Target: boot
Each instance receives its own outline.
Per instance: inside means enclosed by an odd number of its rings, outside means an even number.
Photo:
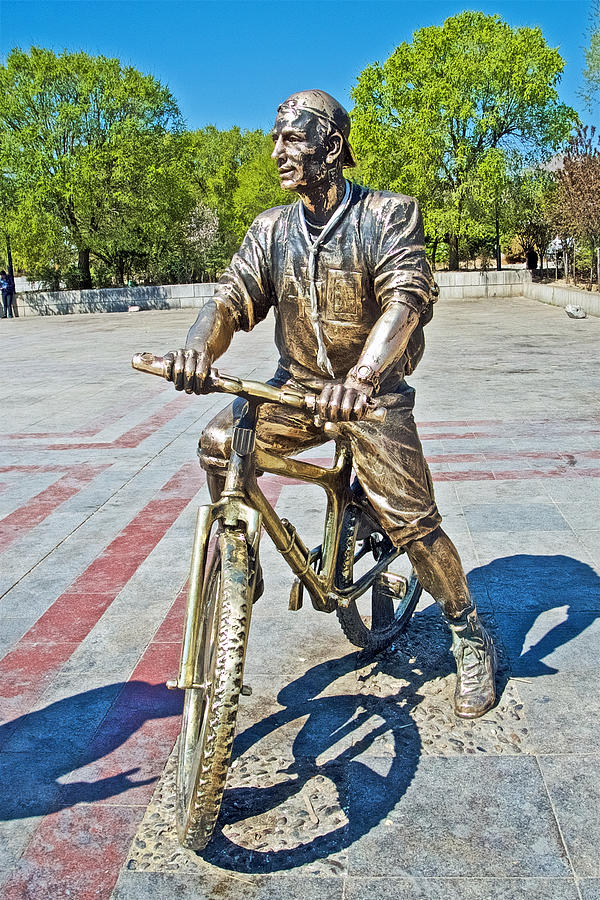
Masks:
[[[455,657],[457,666],[457,678],[454,699],[454,709],[457,716],[464,718],[477,718],[490,709],[495,703],[495,677],[497,665],[496,652],[490,636],[479,621],[475,607],[471,606],[457,619],[447,619],[452,635],[452,651]]]

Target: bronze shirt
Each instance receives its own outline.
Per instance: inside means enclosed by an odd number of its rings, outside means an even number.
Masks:
[[[390,303],[402,302],[422,314],[431,300],[432,274],[425,256],[423,223],[417,203],[412,197],[372,190],[353,184],[347,210],[320,248],[317,259],[316,282],[319,309],[327,353],[336,378],[343,378],[357,362],[371,328]],[[301,223],[299,203],[268,210],[257,217],[217,286],[215,300],[228,308],[238,330],[249,330],[262,321],[273,306],[276,320],[275,340],[283,365],[295,379],[313,388],[318,387],[331,377],[317,365],[317,339],[311,318],[310,286],[307,263],[309,248]],[[396,382],[404,375],[404,359],[390,372],[386,373],[385,384]]]

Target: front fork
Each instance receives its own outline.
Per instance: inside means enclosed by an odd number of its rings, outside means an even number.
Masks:
[[[198,511],[192,554],[179,674],[177,679],[167,681],[167,688],[172,689],[202,688],[205,686],[196,684],[194,680],[198,651],[198,641],[206,599],[205,593],[207,585],[206,572],[211,531],[216,521],[220,520],[224,527],[243,528],[249,546],[251,558],[256,560],[261,528],[261,517],[259,512],[248,505],[241,497],[233,496],[225,491],[220,500],[215,503],[202,506]],[[256,578],[256,565],[251,579]]]

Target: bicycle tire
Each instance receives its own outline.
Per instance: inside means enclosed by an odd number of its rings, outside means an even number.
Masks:
[[[180,843],[186,848],[200,850],[205,848],[212,836],[222,802],[232,750],[252,604],[248,545],[244,534],[225,530],[218,535],[217,550],[207,573],[203,593],[203,621],[199,637],[194,681],[205,687],[186,689],[185,694],[177,773],[176,804],[177,829]]]
[[[342,629],[348,640],[356,646],[371,651],[381,650],[387,647],[406,629],[422,593],[422,588],[413,569],[406,580],[406,587],[404,595],[398,598],[398,604],[395,609],[391,600],[384,592],[384,587],[380,581],[376,581],[371,589],[371,606],[373,611],[378,610],[377,625],[372,625],[377,616],[372,615],[370,622],[361,615],[355,600],[350,600],[347,607],[338,606],[336,612]],[[338,555],[336,562],[336,583],[338,587],[345,588],[351,586],[353,579],[352,571],[361,520],[363,517],[384,540],[390,541],[382,528],[370,520],[359,505],[351,504],[346,509],[343,520]]]

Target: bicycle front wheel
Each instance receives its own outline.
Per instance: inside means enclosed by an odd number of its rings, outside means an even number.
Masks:
[[[203,590],[202,614],[194,679],[195,687],[186,690],[178,759],[176,807],[178,835],[181,845],[199,851],[206,846],[212,836],[221,804],[232,750],[252,604],[249,551],[245,535],[238,532],[224,531],[218,535],[216,552],[208,569]]]

